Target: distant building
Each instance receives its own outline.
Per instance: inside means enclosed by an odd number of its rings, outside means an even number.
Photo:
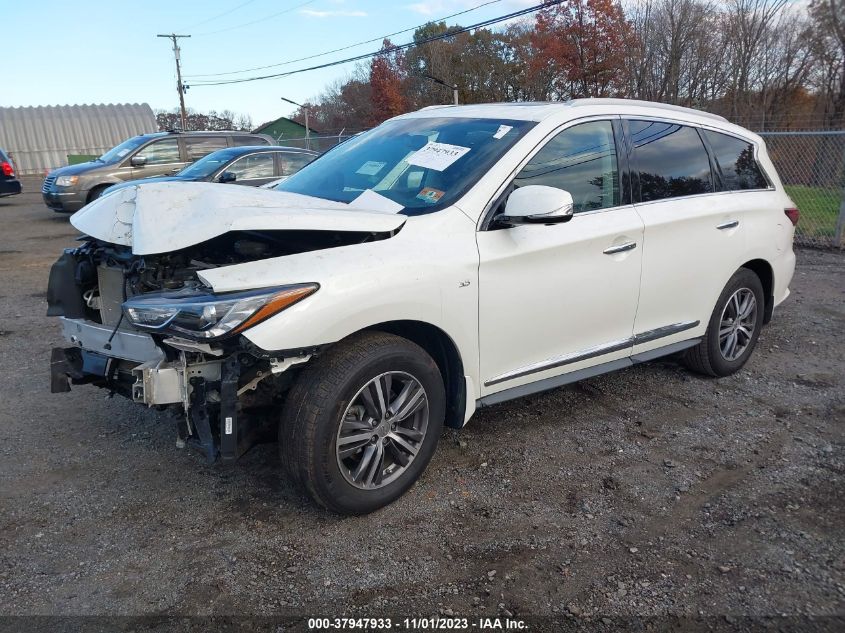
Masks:
[[[255,133],[267,134],[277,141],[283,141],[289,139],[303,139],[306,135],[306,129],[304,125],[285,117],[281,117],[273,121],[265,123],[252,131]],[[313,127],[309,127],[310,136],[319,134]]]
[[[10,153],[20,174],[41,174],[48,170],[68,164],[68,155],[89,155],[98,156],[126,139],[136,135],[159,131],[156,119],[150,106],[145,104],[115,104],[21,107],[0,107],[0,147]]]

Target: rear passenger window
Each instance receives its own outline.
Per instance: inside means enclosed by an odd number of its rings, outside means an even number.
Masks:
[[[214,151],[227,147],[227,141],[225,137],[196,137],[186,136],[184,139],[188,156],[188,161],[191,162],[195,161]]]
[[[668,123],[652,121],[629,121],[629,128],[633,145],[634,172],[638,173],[642,202],[712,192],[714,190],[709,159],[703,143],[696,130],[690,127]]]
[[[314,156],[308,154],[280,153],[278,154],[281,164],[280,176],[288,176],[294,174],[307,164],[314,160]]]
[[[731,191],[768,188],[768,182],[758,164],[755,157],[753,144],[733,136],[705,130],[704,133],[712,149],[717,164],[721,182],[720,190]]]
[[[616,152],[612,124],[608,121],[597,121],[576,125],[561,132],[553,138],[527,163],[514,180],[515,188],[530,185],[546,185],[567,191],[572,195],[575,213],[612,207],[620,205],[620,194]]]

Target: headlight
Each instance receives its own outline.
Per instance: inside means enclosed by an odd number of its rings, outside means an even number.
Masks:
[[[59,176],[54,183],[58,186],[67,187],[76,185],[80,177],[73,175],[75,176]]]
[[[272,316],[315,292],[320,286],[315,283],[215,295],[190,291],[151,293],[132,298],[123,304],[123,310],[127,319],[135,326],[143,329],[170,333],[187,338],[206,341],[215,340],[251,327]]]

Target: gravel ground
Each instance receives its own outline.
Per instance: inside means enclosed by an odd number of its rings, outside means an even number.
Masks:
[[[462,432],[446,431],[430,467],[412,491],[390,507],[365,517],[340,518],[319,510],[281,479],[276,445],[257,446],[234,466],[208,467],[196,453],[176,449],[172,419],[87,386],[57,396],[49,394],[49,350],[60,342],[57,321],[45,317],[45,289],[50,265],[77,235],[65,217],[44,208],[36,192],[0,201],[0,364],[0,615],[7,616],[292,616],[458,615],[528,618],[535,630],[579,622],[608,627],[640,617],[648,628],[674,615],[707,626],[779,620],[801,627],[842,625],[845,608],[845,544],[843,537],[845,382],[845,259],[841,253],[800,251],[792,294],[763,333],[753,358],[741,373],[722,380],[701,379],[669,361],[658,361],[481,411]],[[43,620],[5,618],[0,629],[21,631]]]

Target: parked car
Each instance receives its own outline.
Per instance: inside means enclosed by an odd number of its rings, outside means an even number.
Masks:
[[[140,184],[148,184],[152,182],[207,182],[230,183],[251,186],[262,186],[276,182],[295,173],[319,155],[315,152],[297,148],[277,146],[243,146],[223,149],[211,153],[191,164],[173,176],[162,176],[124,182],[108,187],[102,194],[107,195],[125,187]]]
[[[190,183],[158,183],[100,198],[70,220],[88,238],[54,264],[49,281],[49,314],[59,316],[68,345],[52,350],[52,391],[67,391],[72,384],[92,383],[149,406],[170,406],[184,414],[177,440],[199,448],[210,461],[236,459],[263,424],[277,425],[282,460],[290,475],[321,504],[340,513],[366,513],[394,501],[419,478],[432,456],[443,426],[462,427],[477,409],[667,355],[679,354],[691,370],[714,377],[734,374],[749,360],[763,326],[787,297],[795,263],[792,241],[798,213],[784,189],[760,137],[721,118],[689,109],[639,101],[589,99],[558,103],[523,103],[431,108],[399,116],[323,155],[271,191]]]
[[[221,132],[166,132],[141,135],[128,139],[93,161],[67,166],[51,171],[43,181],[42,194],[46,206],[58,212],[74,212],[101,195],[110,186],[124,181],[163,175],[173,175],[181,171],[184,167],[214,151],[228,147],[263,145],[273,145],[273,140],[267,135],[225,131]]]
[[[21,183],[16,177],[14,166],[9,156],[0,147],[0,197],[2,197],[20,194],[22,191]]]

